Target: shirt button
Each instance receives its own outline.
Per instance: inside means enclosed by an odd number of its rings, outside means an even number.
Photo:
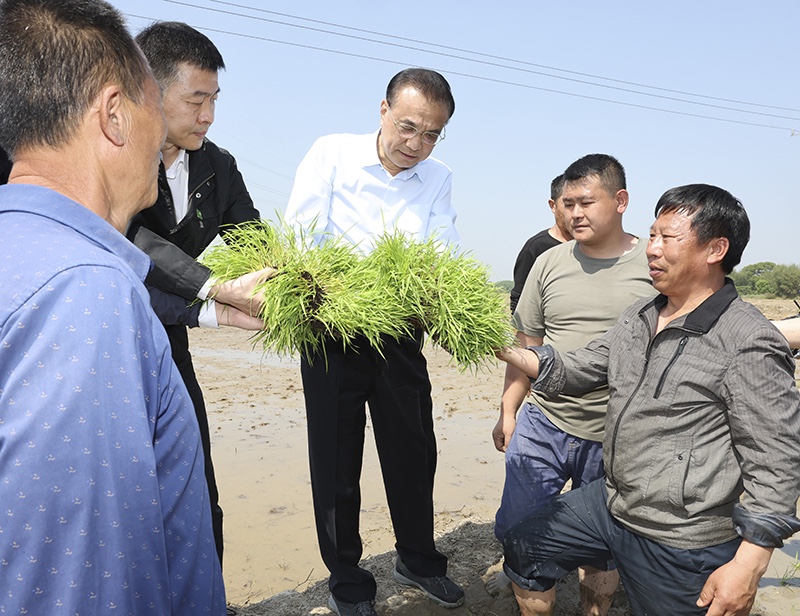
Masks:
[[[197,192],[199,193],[196,193],[195,197],[198,198],[200,198],[202,196],[201,193]]]

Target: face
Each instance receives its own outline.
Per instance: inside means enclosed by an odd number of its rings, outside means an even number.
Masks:
[[[130,216],[154,203],[157,197],[157,185],[160,160],[160,151],[167,133],[167,129],[161,103],[161,92],[155,79],[151,77],[145,85],[144,90],[145,95],[143,103],[138,105],[131,101],[126,102],[130,106],[131,125],[128,151],[125,166],[125,185],[129,192],[124,200],[133,211],[129,212]]]
[[[654,288],[668,297],[689,297],[695,289],[699,289],[708,279],[709,267],[722,259],[718,254],[718,240],[713,240],[703,245],[698,242],[696,234],[691,228],[691,217],[680,211],[672,211],[658,217],[651,228],[646,252]]]
[[[565,207],[564,209],[563,195],[562,193],[555,201],[551,199],[548,202],[555,219],[555,224],[563,235],[567,237],[571,237],[571,232],[567,221]]]
[[[177,78],[168,86],[163,94],[163,107],[168,130],[165,149],[185,149],[191,151],[199,149],[208,130],[214,120],[215,105],[219,92],[218,77],[217,72],[201,69],[186,63],[179,63]]]
[[[590,176],[579,180],[565,183],[562,198],[566,223],[569,233],[580,243],[588,245],[600,245],[621,228],[621,217],[627,206],[628,198],[627,191],[623,190],[612,193],[604,186],[598,176]]]
[[[448,119],[448,110],[445,105],[431,102],[416,88],[408,86],[398,92],[389,114],[389,105],[385,99],[381,104],[381,127],[378,143],[378,154],[382,164],[392,175],[409,168],[426,159],[436,146],[423,143],[421,134],[426,131],[441,133]],[[408,139],[400,137],[394,122],[413,126],[419,131],[415,137]]]

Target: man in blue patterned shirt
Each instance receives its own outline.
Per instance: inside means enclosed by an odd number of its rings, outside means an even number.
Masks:
[[[143,282],[151,261],[122,236],[132,215],[155,201],[159,151],[166,135],[158,86],[117,11],[101,0],[4,0],[0,6],[0,143],[14,161],[8,186],[0,187],[0,559],[0,612],[11,614],[225,614],[225,598],[221,572],[214,545],[198,428],[188,394],[171,358],[167,336],[153,312]]]

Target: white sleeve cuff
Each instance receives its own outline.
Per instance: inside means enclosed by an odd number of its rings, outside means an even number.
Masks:
[[[206,301],[201,307],[198,318],[198,326],[202,328],[218,328],[219,326],[216,314],[216,303],[214,299]]]
[[[197,293],[197,297],[201,300],[206,300],[211,289],[216,283],[216,279],[213,277],[209,277],[208,279]],[[216,317],[214,320],[216,321]]]

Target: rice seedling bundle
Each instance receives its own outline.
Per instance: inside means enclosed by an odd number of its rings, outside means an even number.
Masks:
[[[386,285],[393,285],[401,295],[403,304],[409,308],[413,322],[421,326],[435,343],[451,354],[455,362],[463,369],[476,367],[488,358],[493,358],[494,350],[515,343],[505,296],[490,280],[487,268],[470,256],[458,253],[432,239],[419,243],[400,233],[384,234],[376,243],[375,249],[367,258],[381,274]]]
[[[373,345],[380,349],[383,334],[398,338],[410,331],[406,320],[396,307],[396,296],[381,290],[374,272],[366,267],[363,257],[348,244],[333,237],[319,246],[311,247],[302,234],[287,225],[273,226],[263,220],[228,229],[224,243],[214,247],[204,256],[203,261],[222,282],[268,266],[278,270],[278,275],[262,284],[256,291],[264,291],[264,300],[260,317],[264,322],[264,328],[254,336],[254,342],[260,342],[264,348],[282,355],[300,354],[309,357],[323,350],[325,341],[340,340],[345,347],[352,344],[356,335],[363,335]]]
[[[382,235],[368,257],[363,257],[348,244],[335,238],[313,247],[293,229],[282,224],[278,228],[260,221],[230,229],[225,236],[226,243],[211,250],[203,260],[219,280],[230,280],[264,267],[274,267],[280,274],[260,285],[265,299],[261,315],[265,328],[253,337],[266,349],[281,354],[301,354],[307,357],[324,350],[324,342],[334,339],[349,347],[360,334],[379,351],[386,336],[398,338],[420,328],[426,331],[434,342],[447,350],[462,369],[474,367],[493,355],[494,350],[514,342],[504,295],[490,282],[486,268],[471,257],[460,255],[433,240],[417,242],[398,232]]]

